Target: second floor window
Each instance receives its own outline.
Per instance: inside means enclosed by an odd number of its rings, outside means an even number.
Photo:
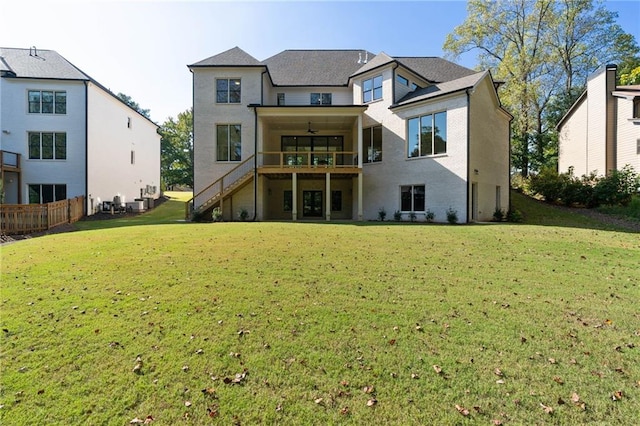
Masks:
[[[382,75],[380,75],[363,81],[363,103],[367,103],[376,100],[382,99]]]
[[[382,161],[382,126],[375,126],[373,127],[363,129],[363,162],[366,163],[378,162]]]
[[[277,96],[277,105],[280,106],[285,105],[285,93],[278,93]]]
[[[241,103],[241,83],[240,79],[216,79],[216,103]]]
[[[217,154],[216,161],[241,161],[241,125],[237,124],[228,124],[223,125],[217,125]]]
[[[447,152],[447,123],[446,112],[439,112],[409,119],[408,124],[407,158],[426,156],[439,154],[443,154]]]
[[[330,93],[311,93],[310,100],[310,104],[313,105],[331,105],[332,103],[332,94]]]
[[[65,160],[67,152],[66,133],[34,132],[29,132],[28,137],[29,159],[56,160]]]
[[[66,91],[29,90],[28,95],[29,113],[54,114],[66,114]]]

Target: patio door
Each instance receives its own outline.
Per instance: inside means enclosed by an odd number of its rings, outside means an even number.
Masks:
[[[309,191],[303,191],[303,217],[322,217],[323,213],[322,207],[323,201],[323,191],[317,191],[311,190]]]

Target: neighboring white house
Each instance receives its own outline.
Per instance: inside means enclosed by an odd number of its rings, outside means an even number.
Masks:
[[[620,169],[627,165],[632,166],[635,171],[640,171],[640,86],[616,86],[617,65],[606,65],[588,78],[587,88],[557,125],[559,133],[559,155],[558,168],[560,172],[566,172],[571,166],[578,177],[593,172],[601,176],[612,170]]]
[[[157,198],[160,193],[160,137],[157,125],[130,107],[108,90],[53,50],[0,48],[0,148],[2,152],[2,179],[5,204],[43,203],[85,195],[87,202],[87,214],[91,214],[118,195],[123,203],[138,198]]]
[[[225,220],[237,220],[239,212],[244,211],[257,220],[375,220],[383,208],[389,221],[397,210],[405,221],[412,217],[423,222],[428,212],[435,213],[435,221],[446,222],[448,210],[456,211],[459,222],[491,220],[495,209],[509,209],[509,144],[511,115],[502,108],[497,93],[497,86],[489,72],[477,72],[437,57],[396,57],[359,50],[286,50],[262,62],[236,47],[188,66],[193,75],[194,101],[194,210],[202,212],[220,206]]]

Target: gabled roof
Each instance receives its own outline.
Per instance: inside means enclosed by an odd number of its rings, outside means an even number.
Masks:
[[[263,63],[268,69],[274,86],[348,86],[350,75],[361,67],[365,58],[373,59],[376,55],[362,50],[286,50],[267,59]]]
[[[395,104],[389,108],[394,108],[403,106],[449,94],[461,91],[475,87],[477,83],[490,73],[487,71],[481,71],[464,77],[449,81],[434,84],[430,86],[416,90],[407,94]]]
[[[235,47],[226,51],[190,65],[188,67],[227,67],[231,66],[236,67],[259,67],[264,65],[256,59],[238,47]]]
[[[394,59],[382,51],[381,53],[376,56],[372,59],[366,62],[366,64],[361,67],[354,73],[350,76],[353,77],[362,74],[388,64],[394,62]]]
[[[51,50],[46,50],[33,48],[29,49],[13,48],[0,48],[0,70],[4,76],[23,78],[54,79],[59,80],[91,80],[90,77],[81,71],[56,52]]]
[[[431,82],[439,82],[450,81],[475,74],[478,72],[464,67],[442,58],[436,57],[396,57],[395,60],[403,66]]]

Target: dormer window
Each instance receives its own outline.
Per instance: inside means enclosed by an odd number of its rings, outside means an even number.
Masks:
[[[633,118],[636,119],[640,119],[640,99],[637,98],[633,100]]]
[[[398,74],[396,77],[396,81],[401,84],[407,86],[409,86],[409,82],[407,78],[403,77],[403,76]]]
[[[363,103],[366,103],[381,99],[382,99],[382,75],[379,75],[370,79],[364,80],[362,88],[363,90]]]

